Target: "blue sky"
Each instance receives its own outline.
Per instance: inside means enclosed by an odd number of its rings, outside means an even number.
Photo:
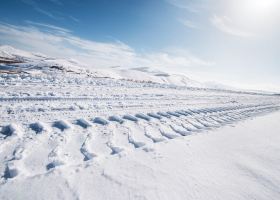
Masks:
[[[52,56],[75,59],[79,60],[91,67],[108,67],[112,66],[135,67],[149,67],[173,73],[183,73],[192,78],[202,81],[214,81],[238,87],[254,89],[280,90],[280,58],[277,54],[280,50],[279,26],[280,18],[279,12],[280,4],[277,0],[145,0],[8,0],[2,0],[0,10],[0,44],[4,44],[27,50],[39,52]]]

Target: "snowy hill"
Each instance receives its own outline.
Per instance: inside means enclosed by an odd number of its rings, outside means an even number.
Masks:
[[[139,68],[126,69],[118,68],[109,68],[107,69],[100,69],[96,70],[98,73],[103,75],[104,76],[113,78],[117,79],[121,79],[137,81],[152,82],[157,83],[174,85],[179,86],[196,87],[200,87],[205,88],[205,85],[197,81],[192,80],[187,77],[183,75],[170,74],[163,72],[152,71],[148,70],[151,68],[144,68],[147,70],[143,71],[141,67],[139,71]]]
[[[0,46],[0,58],[5,59],[13,60],[13,61],[21,63],[24,62],[31,62],[43,60],[48,58],[44,55],[39,53],[33,53],[17,49],[10,46],[4,45],[2,46]]]
[[[93,68],[84,64],[80,63],[79,61],[62,59],[49,57],[45,55],[38,53],[34,53],[21,50],[14,48],[10,46],[0,46],[0,64],[2,63],[2,69],[0,65],[0,68],[0,69],[21,71],[30,73],[34,73],[35,70],[37,74],[41,72],[47,73],[49,68],[63,70],[66,72],[74,72],[87,74],[96,77],[105,77],[117,79],[122,79],[136,81],[152,82],[157,83],[191,87],[209,88],[220,89],[225,89],[225,87],[219,84],[203,83],[193,80],[184,75],[173,74],[151,69],[153,68],[143,67],[127,69],[119,67],[114,67],[102,69],[97,68]],[[11,61],[10,65],[11,66],[7,65],[7,61]]]
[[[25,51],[14,48],[13,47],[4,45],[5,46],[0,46],[0,70],[2,69],[14,71],[15,70],[19,72],[28,72],[36,70],[42,70],[46,72],[49,68],[55,68],[67,71],[74,71],[76,72],[85,71],[85,70],[79,62],[72,60],[61,59],[49,57],[40,53],[36,53],[30,52]],[[9,63],[6,62],[8,59]]]

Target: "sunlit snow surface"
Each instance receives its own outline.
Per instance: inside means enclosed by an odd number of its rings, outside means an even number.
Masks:
[[[165,81],[150,80],[151,73],[130,69],[128,78],[116,77],[116,72],[108,70],[105,74],[87,71],[70,65],[65,61],[58,63],[39,62],[35,59],[37,64],[30,60],[8,71],[13,73],[0,73],[0,171],[1,175],[0,186],[0,199],[280,199],[279,185],[280,181],[279,166],[280,97],[276,95],[270,94],[191,87],[187,84],[178,86]],[[148,80],[141,80],[142,73],[147,74]]]

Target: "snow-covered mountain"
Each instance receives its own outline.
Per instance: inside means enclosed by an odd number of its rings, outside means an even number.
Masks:
[[[202,83],[191,79],[184,75],[180,74],[173,74],[151,69],[153,68],[146,67],[130,68],[130,69],[119,67],[112,67],[103,69],[91,67],[72,59],[64,59],[49,57],[40,53],[36,53],[20,50],[10,46],[5,45],[0,47],[0,69],[21,71],[26,72],[32,73],[36,72],[36,74],[43,72],[47,73],[49,69],[55,69],[62,70],[66,72],[73,72],[89,74],[95,77],[105,77],[117,79],[121,79],[137,81],[150,82],[175,85],[179,86],[196,87],[204,88],[225,89],[225,87],[220,84]]]
[[[40,53],[36,53],[24,51],[7,45],[2,45],[4,46],[0,46],[0,64],[2,60],[3,61],[8,60],[12,61],[12,63],[26,63],[30,62],[46,60],[49,59],[48,57]]]
[[[11,70],[11,71],[15,70],[19,72],[21,71],[26,72],[30,71],[39,70],[45,71],[49,69],[50,68],[56,68],[61,70],[70,71],[80,72],[81,71],[85,71],[85,70],[82,66],[82,64],[77,61],[70,59],[62,59],[50,57],[40,53],[29,52],[17,49],[13,47],[5,45],[1,46],[0,47],[0,64],[2,67],[0,69]]]

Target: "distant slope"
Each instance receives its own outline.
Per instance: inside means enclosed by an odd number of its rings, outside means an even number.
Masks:
[[[112,68],[102,69],[98,69],[98,74],[101,74],[106,77],[112,77],[118,79],[123,79],[139,81],[153,82],[157,83],[168,84],[179,86],[193,87],[200,88],[220,89],[225,90],[236,90],[238,89],[232,87],[215,82],[201,82],[191,79],[185,75],[181,74],[172,74],[156,70],[146,67],[133,68],[127,69],[119,67],[110,67]]]
[[[40,53],[29,52],[21,50],[15,48],[10,46],[4,45],[5,46],[0,46],[0,65],[3,65],[0,69],[10,70],[14,71],[15,70],[19,72],[21,71],[30,72],[36,70],[40,70],[44,71],[50,69],[48,68],[57,69],[68,71],[73,71],[78,72],[85,71],[85,67],[84,69],[81,64],[77,61],[71,60],[61,59],[49,57]]]
[[[15,72],[20,72],[20,71],[37,74],[41,72],[47,73],[46,72],[51,69],[55,69],[62,70],[66,72],[70,72],[83,73],[91,75],[95,77],[105,77],[117,79],[123,79],[135,81],[152,82],[165,84],[169,84],[178,86],[197,87],[202,88],[225,89],[233,89],[218,83],[202,83],[191,79],[184,75],[175,74],[171,74],[153,69],[148,67],[128,68],[114,67],[103,69],[94,68],[85,65],[77,61],[70,59],[60,59],[46,56],[40,53],[36,53],[20,50],[10,46],[5,45],[0,47],[0,70],[5,72],[8,70]]]

